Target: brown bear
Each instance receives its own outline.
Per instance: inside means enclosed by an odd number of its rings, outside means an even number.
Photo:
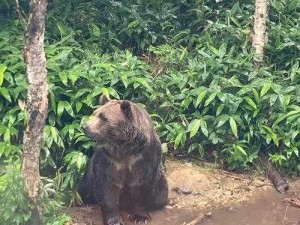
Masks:
[[[96,141],[96,145],[95,152],[90,162],[87,170],[82,180],[79,185],[79,193],[82,197],[84,203],[99,203],[103,216],[103,221],[105,225],[124,225],[123,219],[119,210],[127,210],[130,214],[130,220],[136,223],[147,223],[150,218],[148,211],[161,208],[166,205],[168,197],[168,187],[162,163],[161,143],[154,129],[150,118],[146,110],[136,104],[126,100],[111,100],[105,95],[100,96],[100,107],[94,111],[90,120],[82,126],[87,136]]]

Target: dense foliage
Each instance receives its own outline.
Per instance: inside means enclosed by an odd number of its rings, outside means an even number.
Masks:
[[[28,199],[26,198],[23,179],[20,172],[20,166],[19,159],[15,161],[10,161],[9,165],[5,168],[6,172],[5,174],[0,176],[0,188],[1,208],[0,206],[1,222],[2,224],[6,224],[23,225],[27,223],[30,218],[31,207],[33,207],[32,203],[28,202]],[[43,196],[44,206],[44,216],[43,220],[44,224],[49,225],[62,225],[66,223],[64,222],[70,221],[70,217],[64,214],[59,211],[62,207],[62,203],[60,203],[54,198],[49,196],[57,193],[53,189],[54,185],[52,181],[47,179],[43,179],[44,186],[42,196]]]
[[[270,159],[289,171],[300,171],[299,149],[300,143],[300,103],[299,93],[300,71],[299,67],[300,49],[300,3],[296,0],[271,0],[269,5],[268,34],[264,65],[258,69],[253,65],[253,54],[251,44],[252,17],[254,10],[254,4],[248,1],[168,0],[93,1],[79,0],[73,1],[51,0],[49,4],[47,17],[46,40],[47,68],[50,85],[49,103],[49,114],[44,136],[45,140],[41,159],[43,175],[53,178],[56,191],[64,191],[65,200],[73,202],[80,201],[75,191],[76,183],[84,170],[92,150],[93,143],[82,134],[81,125],[98,103],[98,96],[102,93],[109,93],[113,98],[130,99],[145,105],[152,116],[161,138],[164,150],[182,154],[192,154],[222,163],[227,167],[248,169],[262,153],[269,155]],[[21,155],[22,134],[26,120],[25,114],[26,83],[24,79],[25,67],[22,56],[24,23],[16,17],[14,3],[4,1],[7,7],[6,14],[2,14],[0,37],[0,118],[0,159]],[[19,1],[26,15],[28,6],[26,1]]]

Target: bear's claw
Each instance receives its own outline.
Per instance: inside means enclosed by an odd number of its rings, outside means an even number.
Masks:
[[[136,224],[143,224],[141,223],[147,224],[150,219],[151,221],[151,218],[149,214],[144,212],[139,212],[141,213],[135,213],[130,215],[130,221]]]

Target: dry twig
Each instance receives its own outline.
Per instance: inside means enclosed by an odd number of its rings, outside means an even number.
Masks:
[[[211,216],[211,213],[207,213],[207,214],[200,213],[195,219],[188,223],[184,223],[183,225],[196,225],[196,224],[201,222],[205,219]]]
[[[289,198],[285,198],[284,201],[284,202],[289,204],[290,205],[295,207],[300,208],[300,199],[296,197],[287,197]]]

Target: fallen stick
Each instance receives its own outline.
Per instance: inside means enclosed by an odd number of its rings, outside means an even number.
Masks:
[[[245,181],[251,181],[251,179],[247,178],[240,177],[232,174],[232,173],[225,171],[220,172],[226,175],[224,176],[226,176],[233,179]]]
[[[290,204],[290,205],[295,207],[300,208],[300,200],[296,197],[287,197],[289,198],[285,198],[284,201],[286,203]]]
[[[188,223],[184,223],[183,225],[196,225],[196,224],[201,222],[205,219],[211,216],[211,213],[207,213],[207,214],[200,213],[195,219]]]

